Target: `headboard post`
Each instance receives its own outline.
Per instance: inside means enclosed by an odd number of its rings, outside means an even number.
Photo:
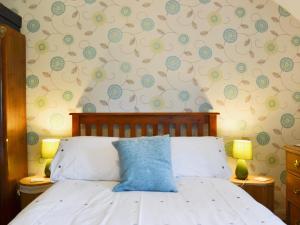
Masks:
[[[209,136],[217,136],[217,114],[209,114]]]
[[[76,113],[72,114],[72,136],[80,136],[80,122],[79,118],[80,114],[74,114]]]

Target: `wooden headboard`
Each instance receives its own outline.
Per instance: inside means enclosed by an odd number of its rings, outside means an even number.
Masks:
[[[69,113],[72,117],[72,136],[104,136],[131,137],[155,135],[169,134],[172,136],[217,136],[217,117],[218,113],[182,112],[175,113],[171,113],[166,113]]]

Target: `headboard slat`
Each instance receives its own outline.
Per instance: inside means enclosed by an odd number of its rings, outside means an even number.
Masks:
[[[197,128],[197,136],[201,136],[205,135],[212,136],[217,136],[217,115],[220,113],[182,112],[175,113],[169,112],[167,113],[70,113],[72,116],[72,136],[91,135],[95,132],[94,126],[96,126],[96,136],[103,136],[103,126],[107,127],[107,132],[108,136],[114,136],[114,132],[116,125],[118,128],[118,135],[121,137],[125,137],[127,133],[132,137],[136,137],[137,135],[141,135],[145,136],[149,134],[148,130],[151,126],[151,134],[154,135],[162,134],[174,133],[176,137],[183,134],[187,136],[191,136],[195,134],[194,129],[195,125]],[[83,126],[86,134],[82,134],[81,130],[81,126]],[[137,127],[140,127],[140,132],[137,132]],[[173,130],[169,130],[171,126]],[[91,131],[93,126],[93,132]],[[206,127],[209,130],[205,130]]]

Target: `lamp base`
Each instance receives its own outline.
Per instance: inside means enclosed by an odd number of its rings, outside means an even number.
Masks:
[[[46,177],[49,178],[51,174],[50,167],[52,159],[51,161],[51,159],[47,159],[44,171]]]
[[[242,180],[246,180],[248,176],[248,171],[246,161],[242,159],[238,159],[236,168],[235,172],[236,176],[237,179]]]

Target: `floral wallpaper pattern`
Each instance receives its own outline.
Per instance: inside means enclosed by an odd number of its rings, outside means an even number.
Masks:
[[[219,135],[226,137],[228,152],[233,139],[247,137],[253,141],[254,149],[254,159],[249,162],[252,173],[270,175],[276,179],[276,209],[279,214],[284,211],[285,179],[285,153],[282,148],[286,144],[300,143],[300,50],[300,22],[293,18],[288,11],[269,0],[245,0],[241,1],[225,0],[132,0],[3,0],[5,4],[23,16],[23,31],[27,39],[27,75],[28,137],[30,173],[39,173],[43,167],[39,152],[41,139],[45,137],[58,137],[70,135],[70,119],[69,112],[80,111],[88,112],[121,111],[219,111],[220,115]]]

